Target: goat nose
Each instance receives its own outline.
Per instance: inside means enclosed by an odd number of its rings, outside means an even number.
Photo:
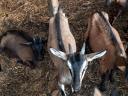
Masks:
[[[74,91],[75,92],[77,92],[82,88],[79,86],[75,88]]]
[[[38,60],[42,60],[43,58],[44,57],[40,56],[39,55]]]

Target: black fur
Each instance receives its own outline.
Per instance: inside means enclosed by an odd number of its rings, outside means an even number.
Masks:
[[[73,82],[72,86],[75,90],[73,91],[79,91],[81,87],[80,84],[80,73],[79,75],[81,67],[82,66],[84,61],[85,61],[85,59],[84,55],[76,53],[74,54],[70,54],[70,56],[68,58],[70,62],[72,65],[73,72],[72,77],[73,80],[71,81]],[[71,71],[71,73],[72,73],[72,72]]]
[[[62,33],[61,35],[62,31],[60,27],[60,12],[58,10],[58,12],[55,16],[55,24],[56,30],[56,34],[57,38],[56,36],[58,44],[58,48],[62,51],[65,51],[64,45],[62,39]],[[62,10],[60,7],[59,10]]]
[[[37,36],[35,37],[34,38],[32,42],[32,46],[35,56],[38,60],[42,60],[42,59],[44,56],[45,50],[44,52],[45,48],[44,50],[45,43],[48,42],[42,38],[41,38]],[[35,39],[35,40],[34,41],[34,39]]]
[[[108,74],[103,74],[101,77],[101,82],[98,86],[99,90],[103,92],[106,91],[106,81],[107,81],[109,77],[108,78]]]

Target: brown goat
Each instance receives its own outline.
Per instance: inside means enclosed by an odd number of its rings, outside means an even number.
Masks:
[[[35,66],[35,59],[33,51],[31,47],[31,46],[24,45],[24,43],[28,43],[26,42],[31,41],[31,38],[26,34],[22,31],[16,30],[10,30],[4,33],[0,36],[0,52],[3,52],[5,49],[5,52],[9,52],[11,54],[7,54],[11,56],[11,57],[15,57],[18,58],[18,62],[26,65],[32,67],[30,68],[34,68]]]
[[[120,38],[119,34],[115,28],[111,26],[108,19],[109,19],[108,14],[104,12],[100,12],[98,13],[93,14],[93,16],[89,19],[88,24],[88,29],[86,33],[85,34],[85,42],[88,38],[89,44],[93,52],[95,52],[101,50],[107,50],[107,51],[106,55],[102,58],[101,59],[99,62],[100,62],[100,66],[99,71],[100,72],[102,81],[101,80],[100,87],[99,85],[100,90],[104,91],[106,89],[105,86],[105,81],[112,78],[108,78],[111,77],[111,71],[112,73],[114,69],[119,66],[125,66],[125,63],[119,64],[120,59],[124,60],[126,59],[126,55],[124,47]]]
[[[70,30],[69,23],[68,24],[68,19],[65,15],[61,8],[59,8],[56,14],[56,9],[54,13],[53,11],[54,16],[50,18],[49,25],[49,31],[48,44],[48,48],[50,56],[58,73],[57,75],[58,85],[62,96],[67,96],[65,90],[65,85],[70,85],[72,89],[72,92],[76,92],[80,90],[81,89],[82,81],[84,77],[86,70],[88,66],[88,62],[93,60],[94,59],[102,57],[106,52],[107,51],[102,51],[89,54],[84,54],[85,52],[85,43],[84,43],[82,48],[80,52],[76,52],[76,42]],[[56,7],[51,7],[54,8]]]

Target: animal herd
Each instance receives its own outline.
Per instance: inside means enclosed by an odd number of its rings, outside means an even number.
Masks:
[[[44,46],[46,42],[47,44],[47,48],[51,59],[57,71],[57,75],[58,89],[61,95],[62,96],[67,96],[67,92],[65,90],[65,86],[68,85],[72,88],[71,89],[72,93],[77,92],[81,89],[82,83],[83,78],[84,80],[84,75],[85,75],[88,68],[89,62],[99,58],[99,67],[97,71],[99,72],[101,78],[101,82],[97,86],[96,88],[94,85],[94,96],[103,96],[102,93],[103,91],[107,90],[106,83],[107,81],[114,82],[113,76],[114,72],[118,69],[123,70],[126,80],[128,80],[128,69],[126,49],[124,46],[119,34],[119,33],[112,25],[109,21],[109,15],[105,12],[98,12],[94,13],[91,17],[89,17],[87,30],[85,33],[84,38],[84,42],[80,42],[78,43],[83,43],[83,47],[82,45],[80,52],[78,49],[76,45],[76,41],[70,29],[68,19],[62,9],[60,5],[58,0],[48,0],[49,2],[49,6],[51,14],[52,14],[49,21],[49,25],[48,40],[44,40],[44,39],[38,36],[33,37],[28,34],[27,33],[20,30],[9,30],[3,33],[0,37],[0,53],[4,52],[11,58],[17,58],[17,63],[20,63],[30,67],[31,69],[35,68],[37,63],[39,60],[43,60],[44,52]],[[117,15],[114,19],[112,23],[116,20],[119,15],[125,10],[127,10],[128,4],[128,0],[106,0],[105,2],[107,6],[109,6],[113,3],[120,6],[120,7],[119,11]],[[92,52],[88,54],[85,53],[86,49],[86,46],[89,46],[90,50],[92,50]],[[118,96],[117,92],[115,90],[112,92],[112,96]]]

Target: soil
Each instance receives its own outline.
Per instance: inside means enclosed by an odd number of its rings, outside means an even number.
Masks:
[[[49,58],[49,55],[47,51],[47,46],[45,46],[45,55],[43,60],[37,63],[36,69],[32,69],[24,65],[20,64],[16,64],[16,60],[14,59],[9,59],[5,54],[1,54],[0,57],[1,72],[0,73],[0,96],[51,96],[49,86],[54,86],[49,82],[53,81],[53,74],[52,74],[55,70],[55,69],[52,62]],[[48,35],[48,26],[50,15],[49,16],[48,5],[47,0],[0,0],[0,30],[1,34],[7,30],[12,29],[17,29],[22,30],[29,33],[29,34],[33,36],[37,35],[47,39]],[[82,46],[84,37],[83,36],[87,29],[87,23],[88,19],[91,15],[93,13],[97,11],[104,11],[109,12],[110,17],[112,17],[114,13],[113,8],[109,8],[105,6],[104,2],[106,1],[104,0],[60,0],[60,3],[69,20],[71,30],[76,40],[78,50],[80,50],[81,46]],[[93,96],[94,91],[94,87],[100,82],[100,78],[98,74],[97,73],[98,64],[96,60],[95,61],[91,63],[85,75],[85,77],[83,81],[81,90],[77,93],[68,96]],[[127,42],[128,38],[128,16],[127,18],[128,13],[126,11],[125,13],[120,16],[119,16],[118,20],[116,20],[113,26],[118,30],[122,40]],[[119,96],[128,96],[128,85],[124,81],[124,74],[119,71],[116,77],[116,86],[119,91],[121,95]],[[106,94],[106,96],[110,96],[110,93],[112,89],[113,85],[108,82],[109,83],[108,90],[102,94]],[[66,92],[70,93],[68,88]]]

